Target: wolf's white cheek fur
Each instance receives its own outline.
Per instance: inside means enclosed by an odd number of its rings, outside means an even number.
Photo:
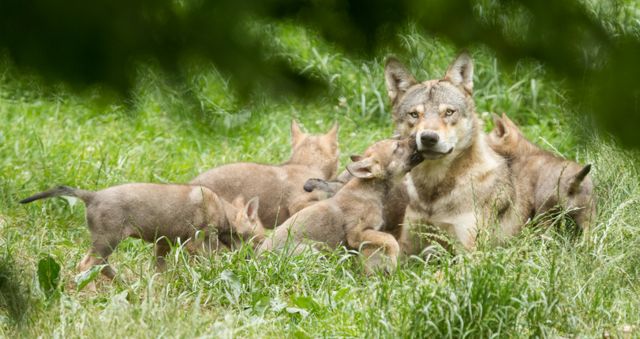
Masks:
[[[460,148],[465,148],[471,145],[474,134],[465,132],[464,133],[458,141]],[[457,131],[463,131],[472,130],[473,125],[473,121],[470,119],[465,119],[462,121],[459,123],[463,123],[467,126],[463,129]]]
[[[422,131],[417,131],[415,135],[417,147],[418,150],[421,151],[423,150],[423,147],[420,136],[421,132]]]

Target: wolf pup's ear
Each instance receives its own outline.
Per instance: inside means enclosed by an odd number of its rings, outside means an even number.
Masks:
[[[347,171],[355,177],[365,179],[369,179],[374,177],[372,170],[372,163],[369,158],[365,158],[365,159],[354,162],[347,165]]]
[[[252,222],[256,222],[258,220],[259,198],[260,197],[255,197],[250,200],[249,201],[244,208],[244,212],[246,217]]]
[[[305,134],[301,129],[299,125],[296,120],[292,120],[291,125],[291,131],[292,145],[296,146],[295,145],[304,138]]]
[[[395,104],[397,101],[409,88],[418,83],[415,79],[399,60],[394,57],[389,57],[386,59],[385,70],[385,81],[389,98],[392,104]]]
[[[584,166],[576,175],[575,174],[571,180],[571,181],[569,189],[569,194],[573,194],[573,193],[577,192],[579,187],[589,173],[591,169],[591,164]]]
[[[492,117],[494,124],[494,128],[492,132],[499,138],[503,137],[507,134],[507,130],[501,117],[494,113],[492,113]]]
[[[332,127],[325,135],[325,137],[330,139],[330,140],[334,142],[337,141],[337,138],[339,130],[339,124],[336,122],[335,122]]]
[[[473,90],[473,62],[471,58],[468,53],[464,52],[463,51],[449,67],[444,78],[450,81],[457,86],[462,86],[470,95]]]
[[[518,133],[520,133],[520,130],[516,124],[515,124],[503,111],[501,120],[502,119],[504,124],[507,129],[510,129]]]

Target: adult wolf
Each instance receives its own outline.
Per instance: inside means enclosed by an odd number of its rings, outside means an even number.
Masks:
[[[452,63],[443,78],[418,82],[396,58],[388,58],[385,68],[385,80],[392,107],[392,114],[397,133],[402,137],[415,136],[417,145],[425,160],[411,171],[405,180],[409,203],[405,213],[401,244],[403,251],[407,254],[419,253],[427,244],[419,234],[424,226],[432,226],[454,237],[467,249],[475,249],[478,232],[484,229],[490,230],[492,239],[501,239],[517,232],[521,224],[514,208],[515,190],[506,160],[489,147],[477,116],[473,98],[473,62],[468,54],[463,53]]]

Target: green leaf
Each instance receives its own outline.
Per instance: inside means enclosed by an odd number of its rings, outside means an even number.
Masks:
[[[335,292],[333,297],[335,301],[341,301],[348,293],[351,289],[347,287],[345,287]]]
[[[41,259],[38,263],[38,268],[37,272],[39,285],[47,297],[50,298],[56,292],[59,282],[60,274],[59,276],[61,267],[50,255],[46,257]]]
[[[99,275],[101,271],[106,265],[97,265],[90,268],[90,269],[80,273],[81,274],[76,275],[75,280],[76,285],[78,291],[82,290],[85,287],[91,282],[95,280]]]
[[[310,312],[318,310],[320,306],[312,297],[306,296],[292,296],[291,299],[292,303],[299,308],[306,310]]]
[[[253,305],[252,309],[255,314],[263,314],[270,305],[272,300],[271,299],[268,295],[254,295],[253,300]]]

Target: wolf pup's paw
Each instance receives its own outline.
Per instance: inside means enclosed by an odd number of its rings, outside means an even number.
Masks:
[[[388,256],[381,251],[377,251],[366,258],[365,264],[365,273],[368,277],[378,272],[382,272],[388,275],[394,273],[397,267],[397,258]]]
[[[323,191],[327,191],[331,188],[329,188],[329,184],[325,180],[317,178],[310,178],[305,182],[304,187],[303,187],[306,192],[312,192],[317,189]]]

